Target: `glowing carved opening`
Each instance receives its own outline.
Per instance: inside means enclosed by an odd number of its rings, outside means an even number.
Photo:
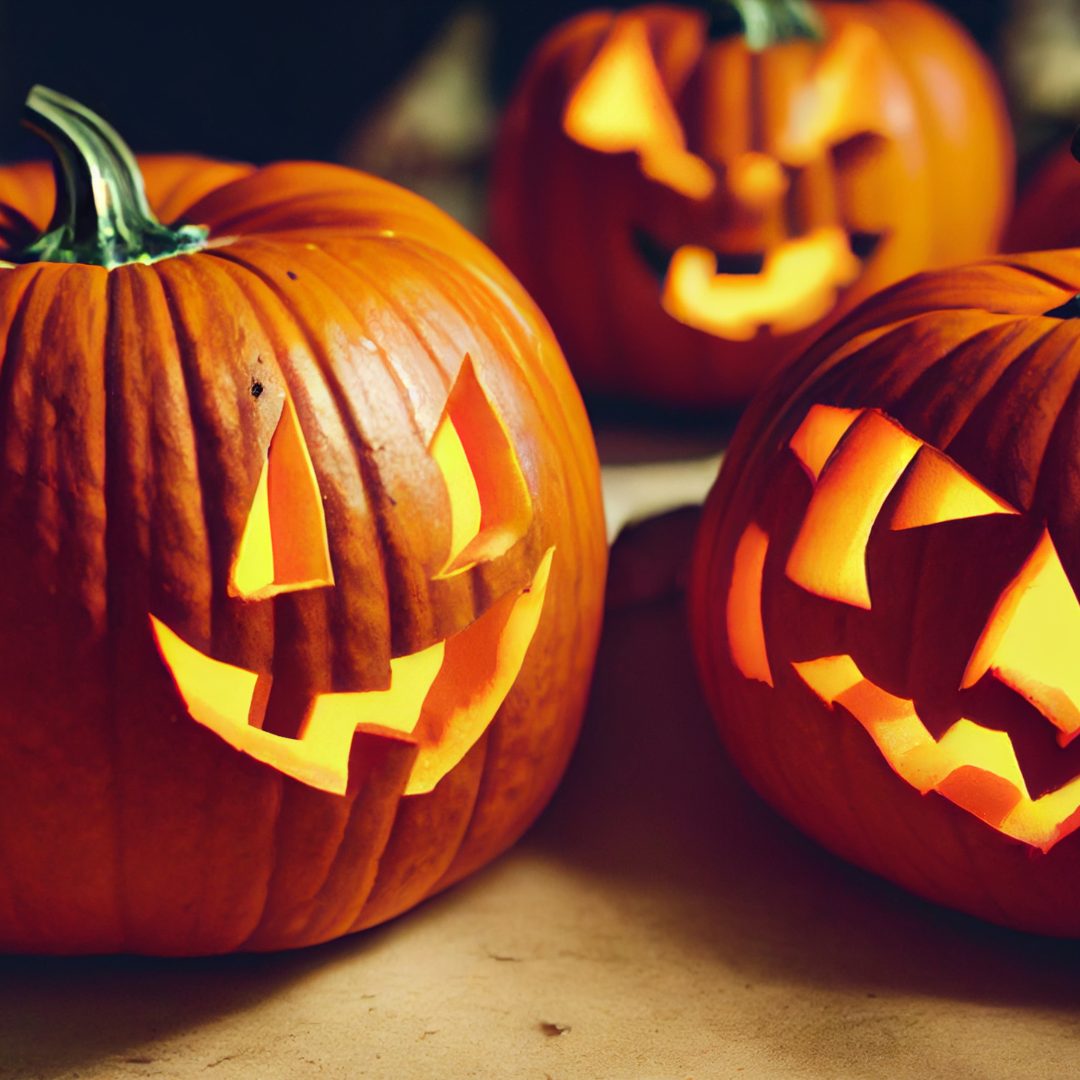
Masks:
[[[243,752],[301,782],[338,795],[347,790],[349,757],[354,733],[359,730],[407,740],[420,748],[404,794],[428,792],[454,767],[489,726],[518,675],[542,612],[554,549],[547,550],[530,584],[524,590],[504,596],[477,620],[456,635],[415,654],[391,659],[391,684],[387,690],[320,694],[313,699],[296,740],[261,730],[271,679],[211,658],[183,640],[161,621],[150,615],[152,630],[160,653],[192,718]]]
[[[827,460],[849,428],[864,410],[860,409],[848,409],[824,405],[814,405],[790,440],[789,446],[814,482],[818,480]]]
[[[518,457],[509,436],[477,378],[471,359],[466,355],[448,398],[445,411],[430,444],[430,451],[444,478],[451,506],[452,523],[450,552],[438,577],[445,577],[466,571],[478,562],[501,556],[526,534],[532,519],[532,501]]]
[[[643,174],[690,198],[703,199],[712,194],[716,176],[701,158],[687,151],[683,129],[656,65],[645,21],[632,15],[617,18],[606,41],[567,102],[563,124],[568,137],[589,148],[608,153],[637,152]]]
[[[280,593],[334,585],[322,498],[309,453],[291,400],[287,397],[272,439],[231,571],[228,587],[229,594],[248,600],[264,599]]]
[[[775,334],[793,333],[819,322],[835,305],[839,288],[853,281],[861,271],[858,258],[852,253],[846,232],[838,226],[822,226],[801,237],[789,239],[768,252],[760,274],[717,274],[717,255],[711,249],[690,245],[679,248],[672,257],[663,289],[662,306],[670,315],[687,325],[730,340],[752,340],[760,327],[769,326]]]
[[[992,612],[963,675],[961,686],[969,688],[988,671],[1029,700],[1059,731],[1059,742],[1066,745],[1080,730],[1080,666],[1076,648],[1080,638],[1080,606],[1048,532],[1044,532],[1014,580],[1004,590]]]
[[[1001,513],[1014,514],[1019,512],[991,493],[935,448],[924,445],[916,455],[898,488],[898,500],[889,526],[896,531],[955,520]]]
[[[729,166],[727,178],[730,189],[739,202],[749,207],[765,209],[779,201],[788,190],[789,180],[781,165],[775,158],[756,151],[748,151],[739,155]]]
[[[866,552],[872,528],[887,497],[919,448],[920,441],[877,411],[868,411],[858,418],[836,448],[820,476],[786,565],[787,576],[795,583],[817,595],[867,609],[871,606],[866,568]]]
[[[882,125],[882,117],[886,117],[889,127],[904,130],[914,122],[906,96],[892,93],[892,84],[897,77],[880,34],[869,26],[849,24],[843,27],[826,48],[812,75],[793,97],[784,128],[778,140],[778,154],[791,166],[804,166],[820,157],[827,147],[863,133],[887,134]]]
[[[553,547],[546,552],[528,589],[502,598],[479,620],[447,641],[445,662],[426,699],[414,736],[419,740],[420,749],[404,794],[427,793],[460,761],[488,727],[518,675],[541,615],[554,551]]]
[[[752,522],[743,533],[735,552],[732,576],[726,611],[728,636],[732,660],[743,676],[774,686],[767,654],[762,611],[762,594],[763,570],[769,542],[767,534]]]
[[[831,708],[838,702],[860,722],[894,772],[922,793],[935,791],[1004,834],[1045,851],[1080,825],[1080,777],[1037,799],[1031,799],[1010,738],[1006,732],[985,728],[964,717],[955,723],[936,741],[916,713],[913,702],[890,694],[865,678],[851,656],[840,655],[793,664],[801,679]]]

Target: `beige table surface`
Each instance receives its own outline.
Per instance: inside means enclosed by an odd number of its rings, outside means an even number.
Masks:
[[[360,936],[300,953],[176,962],[116,958],[70,961],[0,958],[0,1077],[114,1078],[478,1078],[539,1080],[947,1077],[951,1080],[1080,1076],[1080,945],[1011,934],[921,903],[821,852],[775,816],[744,787],[723,754],[695,686],[678,594],[653,557],[691,524],[684,517],[638,529],[616,545],[612,598],[581,747],[549,811],[514,850],[465,883],[390,924]]]

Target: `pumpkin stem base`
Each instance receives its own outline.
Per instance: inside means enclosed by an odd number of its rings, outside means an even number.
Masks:
[[[751,51],[761,51],[776,45],[799,39],[817,41],[824,39],[824,27],[820,16],[809,0],[712,0],[712,21],[709,35],[715,38],[741,33]]]

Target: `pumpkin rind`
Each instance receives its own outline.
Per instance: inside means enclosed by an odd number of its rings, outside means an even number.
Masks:
[[[389,918],[477,868],[516,839],[550,796],[577,734],[597,637],[606,554],[595,452],[581,403],[549,329],[521,288],[485,248],[425,201],[382,181],[330,165],[282,164],[259,169],[180,158],[143,159],[150,203],[161,217],[210,226],[208,250],[114,269],[40,264],[0,271],[0,446],[5,474],[0,510],[5,648],[0,650],[0,771],[9,813],[0,832],[0,949],[59,953],[122,951],[177,955],[292,947],[324,940]],[[361,732],[354,740],[344,797],[314,789],[240,753],[189,717],[150,634],[150,614],[210,657],[275,677],[267,727],[292,736],[310,694],[386,688],[390,660],[461,632],[500,597],[528,583],[544,552],[556,549],[542,617],[517,680],[486,734],[430,794],[401,797],[417,750],[409,742]],[[436,576],[449,544],[448,498],[428,445],[466,355],[515,447],[533,503],[532,527],[507,553],[453,577]],[[250,603],[230,595],[226,583],[286,393],[294,406],[323,496],[335,584]],[[0,170],[3,238],[14,249],[48,222],[53,190],[43,166]]]
[[[1011,198],[1012,146],[1004,103],[989,66],[959,27],[927,4],[903,1],[860,4],[817,3],[826,30],[823,42],[787,41],[753,53],[739,36],[708,41],[705,11],[659,4],[581,14],[556,30],[536,51],[508,107],[498,142],[492,182],[491,226],[494,245],[547,313],[585,392],[704,407],[744,402],[773,367],[802,350],[818,331],[879,288],[917,270],[959,262],[992,252]],[[777,250],[785,237],[803,237],[822,224],[881,236],[874,252],[864,258],[853,284],[851,268],[836,270],[837,298],[821,319],[792,332],[774,333],[764,320],[750,340],[726,340],[672,317],[661,305],[661,286],[635,237],[641,235],[664,253],[695,245],[727,255]],[[633,152],[602,152],[582,145],[564,131],[564,111],[596,56],[630,18],[647,28],[649,47],[690,149],[716,174],[713,193],[694,199],[644,175]],[[846,35],[852,57],[834,65],[838,70],[869,49],[843,98],[852,128],[797,169],[785,165],[792,188],[774,213],[733,192],[732,165],[746,151],[774,159],[788,115],[805,96],[815,65]],[[872,173],[857,163],[871,140],[882,139]]]
[[[1070,585],[1061,600],[1075,614],[1080,576],[1080,392],[1080,322],[1043,315],[1080,289],[1080,255],[1064,252],[995,260],[952,271],[918,275],[864,304],[765,389],[743,419],[706,508],[691,583],[691,617],[699,669],[724,741],[754,787],[779,811],[834,852],[932,899],[1006,925],[1047,933],[1080,936],[1075,896],[1080,882],[1080,842],[1075,815],[1042,840],[1006,835],[986,782],[979,815],[963,806],[966,794],[944,784],[923,794],[898,772],[857,719],[858,706],[829,705],[811,690],[805,667],[819,657],[852,656],[867,680],[890,695],[915,701],[915,711],[938,740],[960,716],[1009,738],[1032,799],[1068,784],[1080,773],[1079,745],[1068,741],[1004,674],[968,678],[965,669],[1007,588],[1046,529]],[[814,593],[792,580],[790,554],[818,481],[793,449],[792,437],[814,407],[871,412],[933,448],[941,465],[992,497],[975,496],[970,516],[955,507],[937,523],[894,523],[900,489],[894,488],[873,525],[865,555],[871,601],[867,610]],[[743,584],[731,603],[737,547],[750,528],[769,537],[757,586]],[[756,619],[768,669],[745,641]],[[822,460],[826,472],[839,462],[843,441]]]

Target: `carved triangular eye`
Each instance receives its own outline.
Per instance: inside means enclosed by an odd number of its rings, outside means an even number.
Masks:
[[[973,686],[988,670],[1031,702],[1060,732],[1059,741],[1066,744],[1080,732],[1080,667],[1077,663],[1076,645],[1080,638],[1080,605],[1048,531],[1044,532],[1015,578],[1002,592],[967,665],[961,684],[963,688]]]
[[[437,577],[445,577],[464,572],[477,563],[499,557],[526,534],[532,519],[532,500],[518,458],[505,427],[478,380],[471,358],[467,354],[448,397],[442,418],[431,441],[430,452],[443,475],[451,507],[452,522],[450,551]]]
[[[922,446],[898,485],[898,497],[890,523],[892,530],[903,530],[951,521],[1002,513],[1017,514],[1016,510],[982,486],[944,454],[930,446]]]
[[[589,148],[609,153],[637,152],[642,173],[691,198],[706,198],[715,188],[715,176],[704,160],[688,152],[682,127],[656,64],[645,21],[627,14],[616,19],[605,42],[568,101],[564,116],[564,129],[571,138]]]
[[[785,568],[789,579],[816,595],[869,610],[871,605],[866,566],[866,553],[870,534],[887,497],[921,446],[920,440],[877,411],[866,411],[850,426],[823,466],[816,464],[824,444],[814,452],[815,465],[822,470]]]
[[[308,449],[291,399],[286,396],[282,413],[269,448],[231,571],[228,587],[229,594],[247,600],[261,600],[280,593],[334,585],[322,498]]]
[[[829,147],[854,137],[869,134],[889,135],[881,119],[886,116],[889,126],[906,127],[911,124],[910,105],[902,88],[896,93],[898,73],[880,33],[869,26],[854,23],[843,26],[826,47],[808,84],[794,97],[776,147],[778,155],[787,165],[800,166],[815,160]]]

